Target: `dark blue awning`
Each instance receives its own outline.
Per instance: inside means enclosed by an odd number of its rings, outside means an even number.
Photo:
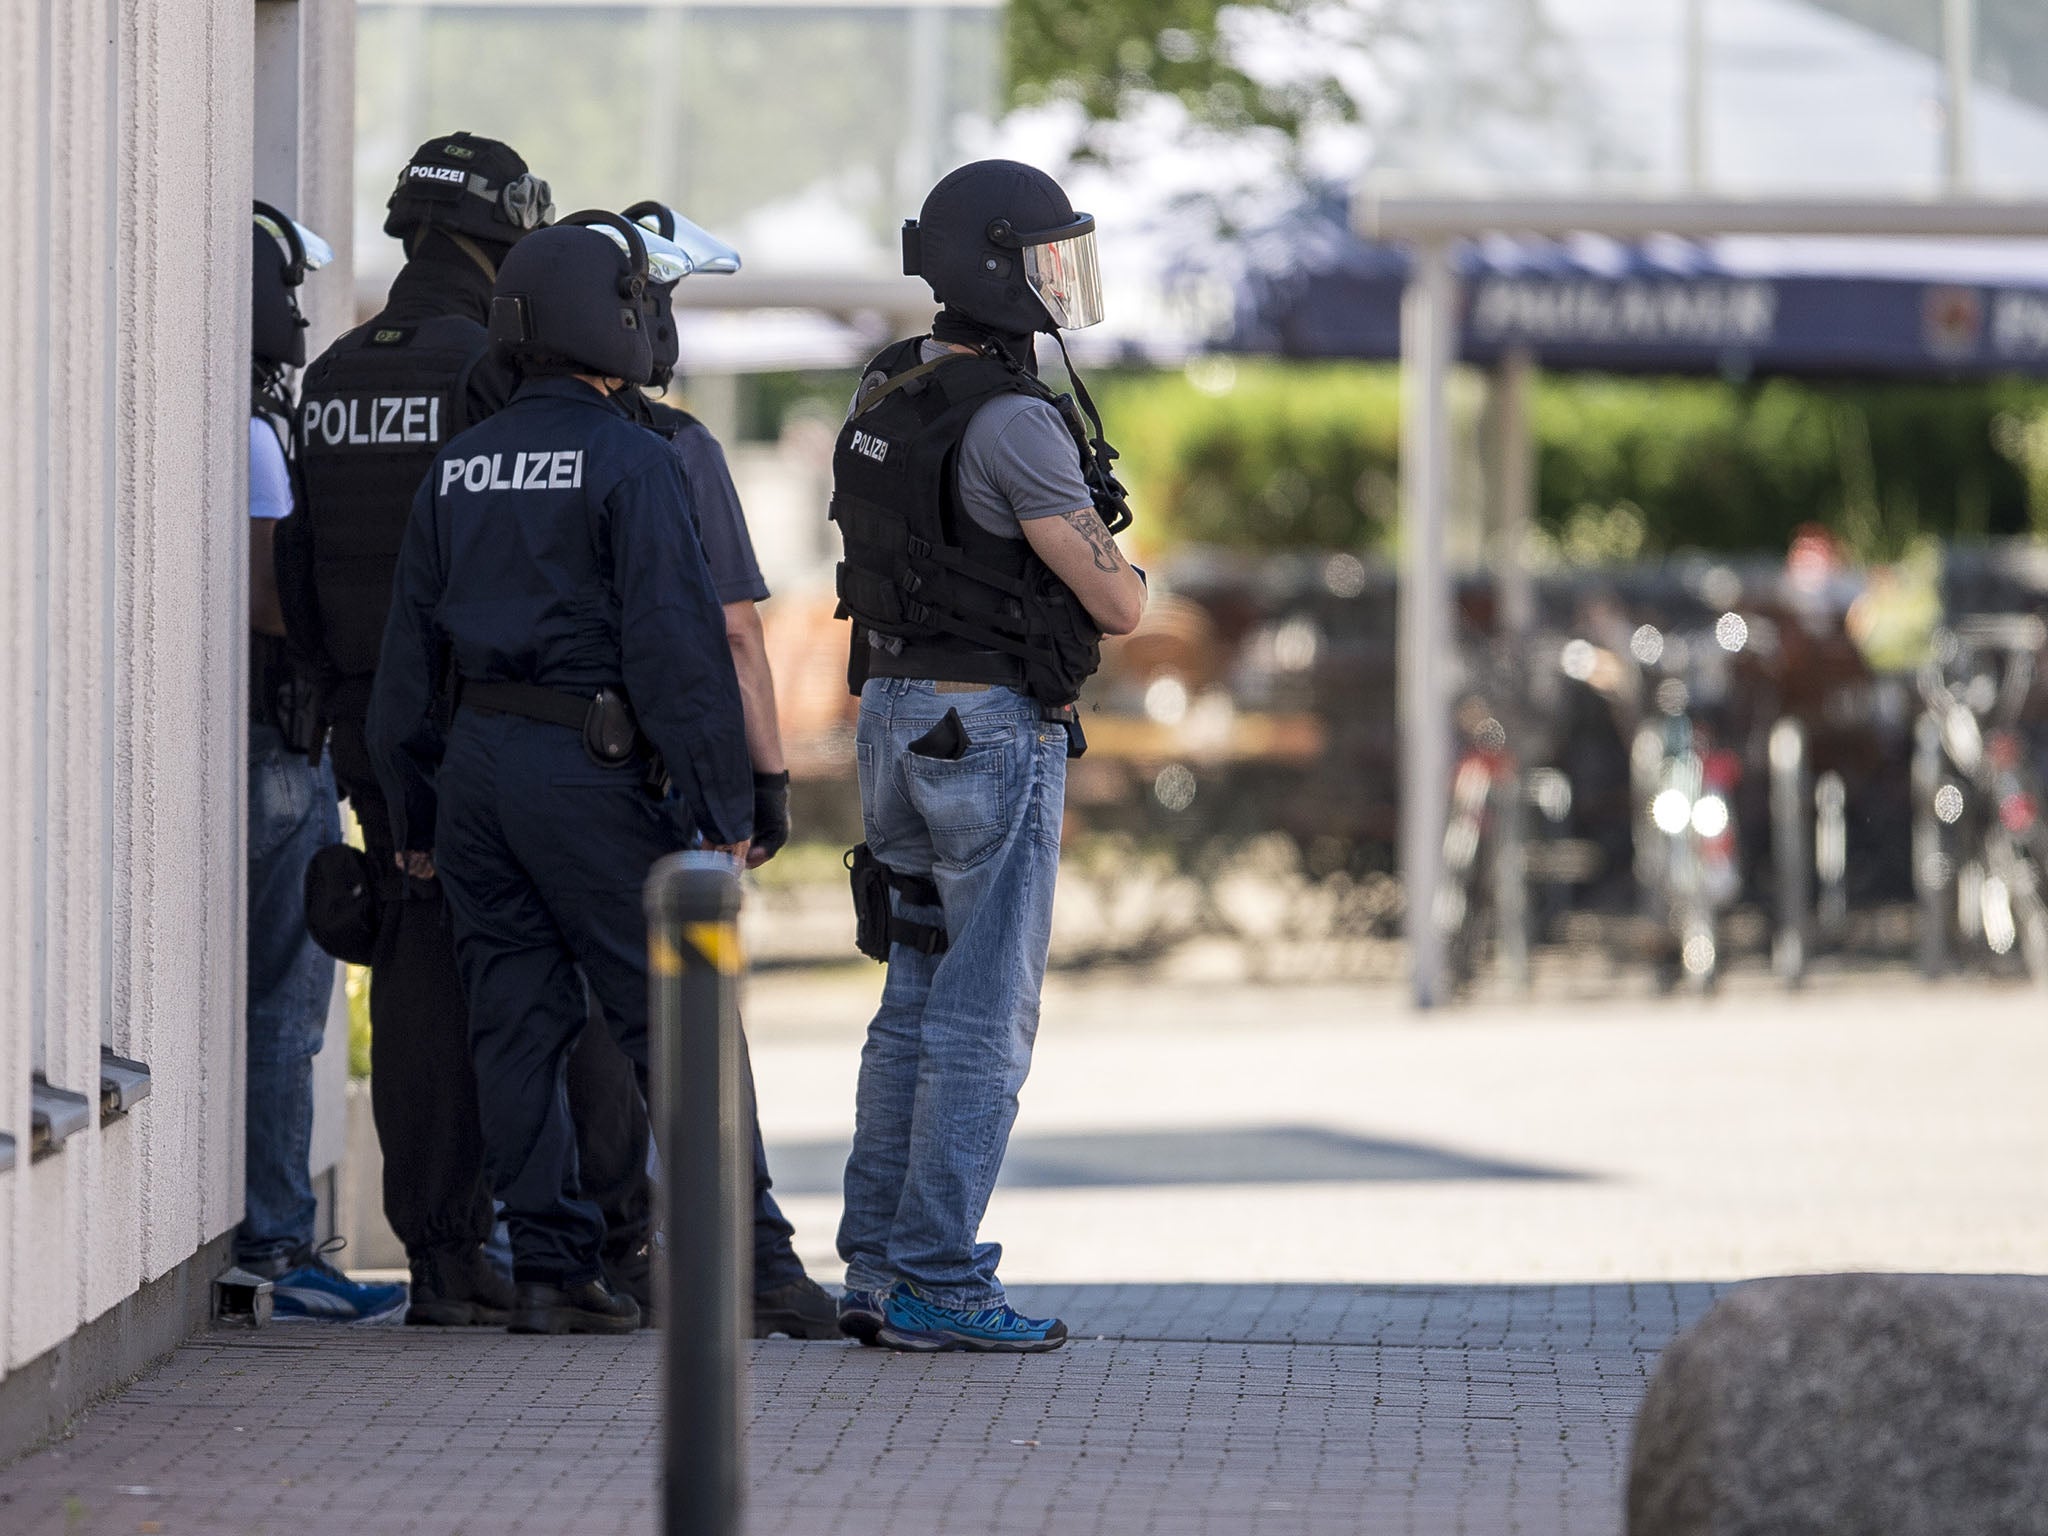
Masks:
[[[2035,241],[2019,247],[1951,242],[1724,240],[1705,243],[1662,238],[1631,246],[1591,238],[1563,241],[1491,237],[1458,246],[1460,355],[1469,362],[1490,363],[1511,347],[1525,346],[1548,369],[1748,375],[1775,373],[1933,377],[2009,373],[2048,374],[2048,251]],[[1399,310],[1409,262],[1403,249],[1362,241],[1325,217],[1307,216],[1288,229],[1267,230],[1249,242],[1249,269],[1240,280],[1228,349],[1303,358],[1395,358],[1399,351]]]

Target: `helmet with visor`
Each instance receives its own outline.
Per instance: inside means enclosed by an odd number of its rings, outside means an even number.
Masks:
[[[962,166],[941,180],[927,197],[917,219],[905,222],[902,236],[904,273],[924,277],[941,303],[999,331],[1027,332],[1085,328],[1102,320],[1104,312],[1093,216],[1075,211],[1060,185],[1045,172],[1013,160],[984,160]]]

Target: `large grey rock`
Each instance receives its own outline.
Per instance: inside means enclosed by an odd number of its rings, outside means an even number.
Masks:
[[[1627,1494],[1629,1536],[2048,1536],[2048,1280],[1998,1277],[1839,1275],[1762,1281],[1734,1290],[1665,1352],[1638,1417]]]

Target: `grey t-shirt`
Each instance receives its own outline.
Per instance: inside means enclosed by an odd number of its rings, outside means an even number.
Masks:
[[[681,427],[671,441],[685,480],[706,561],[720,603],[764,600],[769,596],[722,447],[710,431],[694,419]]]
[[[984,402],[970,421],[956,462],[961,505],[981,528],[1003,538],[1022,538],[1021,522],[1066,513],[1093,506],[1072,436],[1056,408],[1044,400],[1021,394],[1003,394]],[[926,340],[920,353],[929,362],[950,350],[942,343]],[[864,381],[856,403],[882,378],[877,374]]]

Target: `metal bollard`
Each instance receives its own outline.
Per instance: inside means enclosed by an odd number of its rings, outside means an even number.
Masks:
[[[1944,759],[1940,721],[1929,711],[1916,719],[1911,773],[1913,882],[1918,900],[1918,952],[1921,974],[1929,979],[1942,977],[1951,967],[1951,927],[1956,909],[1953,891],[1956,875],[1943,825],[1935,813],[1936,795],[1943,782]]]
[[[753,1156],[743,1089],[737,996],[741,959],[737,925],[741,891],[737,866],[723,854],[687,853],[666,857],[651,871],[645,890],[649,948],[653,1109],[665,1166],[665,1279],[662,1496],[664,1536],[731,1536],[738,1531],[743,1492],[744,1342],[751,1332],[751,1250],[749,1232]]]
[[[1773,969],[1780,978],[1795,986],[1805,977],[1810,935],[1813,840],[1808,820],[1808,763],[1806,731],[1799,720],[1787,717],[1775,722],[1768,739],[1769,792],[1776,923],[1772,947]]]

